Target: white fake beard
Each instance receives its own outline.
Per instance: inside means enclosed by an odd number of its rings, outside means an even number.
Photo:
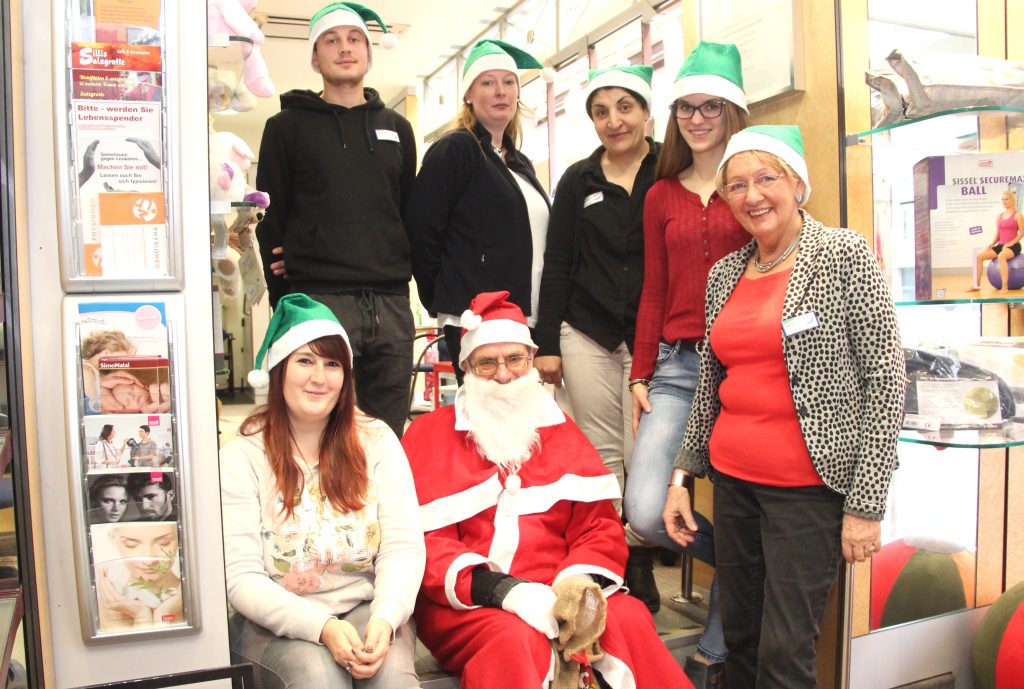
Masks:
[[[469,436],[483,456],[509,473],[515,473],[540,445],[538,427],[543,417],[548,394],[540,383],[539,373],[532,368],[526,375],[504,384],[474,375],[471,371],[467,371],[464,381],[463,410],[470,426]]]

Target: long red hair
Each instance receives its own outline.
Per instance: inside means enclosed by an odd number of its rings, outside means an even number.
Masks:
[[[350,351],[341,336],[333,335],[315,339],[307,344],[316,355],[340,362],[344,373],[344,381],[338,401],[327,421],[319,446],[319,475],[321,492],[335,510],[344,513],[357,511],[365,507],[368,484],[365,452],[360,442],[356,426],[356,403]],[[289,362],[288,358],[271,369],[267,404],[252,412],[244,421],[239,432],[246,436],[262,432],[265,452],[283,499],[283,514],[286,519],[292,516],[298,499],[304,489],[303,473],[294,456],[291,427],[284,395],[284,380]]]

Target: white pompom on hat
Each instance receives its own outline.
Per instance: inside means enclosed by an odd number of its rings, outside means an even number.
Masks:
[[[465,369],[469,357],[475,349],[484,345],[502,343],[521,343],[536,352],[537,346],[532,340],[527,322],[520,307],[508,301],[509,291],[479,293],[472,301],[469,308],[461,315],[462,335],[458,366]]]
[[[269,371],[284,360],[293,352],[307,343],[325,336],[338,335],[342,337],[351,355],[351,346],[346,331],[328,307],[304,294],[294,293],[282,297],[275,308],[264,339],[256,358],[255,370],[248,372],[247,379],[252,388],[263,389],[269,385]]]

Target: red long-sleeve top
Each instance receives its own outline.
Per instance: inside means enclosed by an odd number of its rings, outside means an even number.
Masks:
[[[658,180],[646,195],[644,217],[645,267],[643,289],[638,312],[631,378],[650,378],[653,374],[659,342],[674,342],[679,339],[702,340],[706,329],[704,304],[708,271],[716,261],[750,242],[750,236],[735,219],[727,203],[715,191],[705,207],[699,195],[684,188],[676,178]]]

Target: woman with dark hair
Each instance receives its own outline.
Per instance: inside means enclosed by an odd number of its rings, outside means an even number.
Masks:
[[[473,46],[463,68],[463,105],[450,131],[435,142],[425,154],[405,218],[411,245],[412,269],[422,303],[442,326],[451,361],[459,361],[461,333],[460,317],[477,293],[505,290],[510,291],[510,301],[521,305],[531,328],[535,325],[549,213],[549,200],[528,158],[517,149],[521,136],[518,70],[539,69],[543,66],[525,51],[496,39],[482,39]],[[455,374],[461,385],[463,371],[456,366]]]
[[[117,447],[115,443],[116,430],[112,424],[104,424],[101,431],[93,452],[93,462],[96,467],[101,468],[108,468],[120,466],[120,458],[125,449],[126,441]]]
[[[89,490],[90,524],[115,523],[122,520],[128,507],[129,502],[126,482],[124,476],[118,475],[105,475],[93,479]]]
[[[615,474],[622,491],[633,443],[630,427],[632,404],[627,385],[631,367],[636,318],[643,282],[643,201],[653,182],[659,147],[645,132],[650,116],[652,68],[645,64],[590,71],[586,107],[601,144],[589,157],[570,166],[561,178],[554,198],[544,261],[539,318],[534,335],[538,348],[534,365],[543,381],[561,387],[564,382],[575,422],[598,451],[606,467]],[[644,581],[630,578],[636,568],[626,568],[626,586],[655,613],[660,607],[660,597],[645,598]],[[627,529],[631,555],[642,545]]]
[[[624,513],[634,531],[651,543],[677,551],[684,548],[667,536],[661,512],[669,484],[673,482],[673,462],[682,442],[697,381],[698,367],[697,346],[705,334],[704,305],[707,274],[716,261],[745,244],[750,239],[716,190],[715,176],[729,137],[745,126],[746,99],[744,95],[740,54],[735,45],[701,42],[687,57],[673,84],[671,112],[655,174],[656,180],[646,197],[644,211],[644,285],[639,307],[629,387],[633,396],[633,428],[637,433],[624,500]],[[698,688],[712,685],[726,653],[718,614],[717,587],[713,581],[710,595],[708,623],[694,658],[687,662],[687,673]],[[651,550],[633,552],[626,570],[633,580],[647,580],[642,596],[654,599],[658,594],[652,571]],[[698,514],[700,530],[686,549],[693,556],[714,566],[715,560],[712,525]]]
[[[222,449],[221,460],[227,594],[235,612],[230,621],[231,650],[237,660],[255,664],[263,688],[361,687],[407,689],[420,686],[413,666],[415,637],[407,624],[423,574],[425,553],[411,473],[398,439],[384,422],[364,416],[356,407],[351,352],[346,333],[328,308],[300,293],[280,298],[256,361],[259,368],[248,377],[255,386],[269,387],[267,404],[251,413],[241,426],[238,437]]]

